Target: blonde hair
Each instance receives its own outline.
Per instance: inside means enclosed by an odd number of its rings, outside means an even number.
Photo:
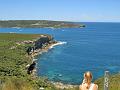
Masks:
[[[84,73],[84,78],[86,83],[91,83],[93,77],[91,72],[89,71],[88,71]]]

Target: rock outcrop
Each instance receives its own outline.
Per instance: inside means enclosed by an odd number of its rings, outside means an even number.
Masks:
[[[34,44],[35,48],[36,49],[41,48],[45,45],[50,44],[50,41],[53,41],[53,37],[51,36],[47,36],[43,35],[43,36],[39,38],[39,39],[35,41],[35,46]]]

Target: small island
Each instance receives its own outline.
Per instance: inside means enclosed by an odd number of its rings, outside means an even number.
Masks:
[[[54,28],[52,29],[57,28],[82,28],[86,26],[83,24],[79,24],[71,22],[59,21],[55,21],[41,20],[2,20],[4,21],[0,21],[0,28]]]

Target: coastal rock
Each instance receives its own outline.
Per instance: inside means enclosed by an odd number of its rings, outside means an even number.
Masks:
[[[51,36],[47,36],[43,35],[43,36],[39,38],[39,39],[35,41],[35,46],[34,44],[35,48],[36,49],[41,48],[45,45],[49,44],[51,40],[52,41],[53,41],[53,37]]]
[[[32,73],[35,68],[36,64],[35,60],[28,68],[28,69],[27,73],[30,74]]]
[[[79,86],[77,85],[64,84],[60,82],[53,82],[53,85],[57,88],[61,90],[62,88],[62,90],[65,89],[73,89]]]
[[[26,51],[30,57],[34,60],[34,56],[35,56],[44,52],[47,52],[51,46],[57,43],[58,42],[54,40],[52,36],[48,35],[41,35],[41,36],[32,42],[35,42],[30,45],[32,46],[27,47],[27,50]],[[36,65],[35,61],[33,61],[33,62],[28,68],[27,74],[28,72],[28,74],[32,74],[34,70]]]

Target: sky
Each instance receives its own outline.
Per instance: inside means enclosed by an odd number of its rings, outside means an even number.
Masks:
[[[63,21],[67,21],[84,22],[120,22],[120,0],[0,0],[0,20],[48,20]]]

